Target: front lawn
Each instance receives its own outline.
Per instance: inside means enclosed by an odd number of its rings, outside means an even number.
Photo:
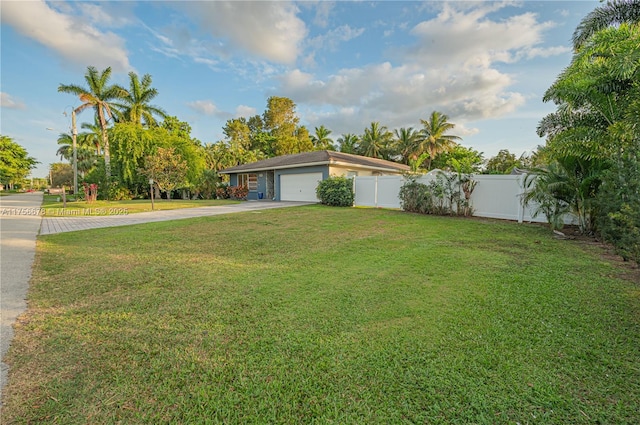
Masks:
[[[640,423],[640,287],[630,274],[603,257],[598,247],[554,239],[548,230],[534,225],[426,216],[383,210],[308,206],[52,235],[39,238],[28,313],[21,317],[7,361],[11,365],[10,384],[5,390],[3,423],[126,424],[146,423],[321,424],[470,423],[496,424]]]

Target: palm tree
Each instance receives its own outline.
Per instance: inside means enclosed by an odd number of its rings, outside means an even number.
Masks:
[[[557,111],[548,115],[541,120],[537,129],[539,136],[547,136],[547,148],[556,156],[572,155],[587,159],[594,158],[606,158],[624,151],[624,144],[633,139],[635,133],[633,129],[637,122],[639,66],[637,60],[631,59],[640,55],[640,26],[623,24],[616,28],[607,28],[596,33],[575,53],[571,63],[546,92],[543,99],[545,102],[552,101],[557,105]]]
[[[522,200],[524,204],[532,203],[535,205],[534,216],[544,212],[552,229],[562,228],[566,214],[571,214],[577,219],[579,227],[582,233],[589,234],[593,232],[597,215],[595,197],[602,182],[603,173],[608,167],[607,161],[600,159],[585,159],[573,156],[565,156],[556,160],[546,167],[534,169],[525,179],[524,184],[526,190]]]
[[[333,144],[333,140],[328,136],[333,132],[322,125],[319,127],[315,127],[315,134],[311,136],[311,139],[315,150],[336,150]]]
[[[580,49],[592,35],[599,31],[608,27],[618,25],[623,23],[632,24],[640,22],[640,0],[613,0],[595,9],[583,18],[573,34],[573,44],[576,51]]]
[[[93,146],[97,155],[101,155],[101,129],[97,116],[93,124],[82,123],[81,128],[88,131],[84,132],[79,135],[84,141],[84,143],[88,145]]]
[[[95,165],[97,156],[96,153],[92,147],[88,145],[82,134],[80,134],[77,141],[78,145],[76,149],[78,171],[83,175]],[[67,133],[61,133],[59,136],[57,141],[60,146],[56,152],[56,155],[59,155],[61,160],[65,159],[71,162],[73,157],[73,144],[72,136]]]
[[[107,129],[107,123],[108,119],[113,118],[112,106],[114,106],[112,101],[124,98],[127,94],[125,89],[117,85],[108,85],[112,72],[110,67],[99,73],[95,67],[89,66],[85,75],[85,81],[89,87],[84,87],[77,85],[66,85],[60,84],[58,88],[58,92],[69,93],[77,95],[82,103],[75,111],[81,112],[89,108],[93,108],[100,124],[102,136],[102,145],[104,150],[105,168],[105,174],[108,182],[111,177],[111,173],[109,143]]]
[[[400,162],[408,165],[410,160],[419,157],[420,141],[419,133],[411,127],[407,128],[394,129],[395,139],[395,150],[400,157]]]
[[[361,138],[361,142],[359,148],[359,154],[370,157],[385,159],[388,155],[388,151],[389,145],[392,139],[392,133],[388,131],[387,126],[380,126],[380,122],[372,122],[369,128],[365,129],[364,134]]]
[[[337,140],[339,147],[339,151],[344,153],[355,154],[358,150],[359,139],[357,135],[349,133],[341,135]]]
[[[56,152],[56,155],[59,155],[61,160],[64,159],[71,161],[72,155],[72,144],[73,142],[71,134],[67,133],[60,133],[57,142],[60,146]]]
[[[427,170],[431,165],[431,161],[440,153],[449,151],[454,145],[456,140],[461,140],[459,136],[444,134],[455,127],[455,124],[449,123],[448,116],[437,111],[433,111],[428,120],[420,120],[423,126],[421,133],[421,142],[420,153],[428,153]]]
[[[126,121],[152,126],[157,125],[157,120],[153,117],[156,115],[164,119],[167,115],[165,111],[159,107],[148,103],[158,95],[157,89],[151,88],[152,80],[151,74],[144,74],[141,81],[135,72],[129,72],[130,81],[129,89],[123,100],[124,104],[115,104],[122,113],[122,118]]]

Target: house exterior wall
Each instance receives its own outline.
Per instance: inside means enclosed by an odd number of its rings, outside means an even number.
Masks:
[[[266,195],[267,184],[266,183],[266,171],[259,171],[261,172],[241,173],[237,173],[229,174],[229,186],[238,186],[238,174],[257,174],[257,190],[252,190],[248,192],[247,199],[250,200],[259,200],[259,193],[263,193],[263,200]]]
[[[280,176],[290,174],[313,173],[323,172],[323,180],[329,178],[329,167],[325,165],[323,166],[299,167],[279,170],[275,170],[274,175],[274,197],[276,201],[280,201]],[[256,191],[249,191],[247,198],[249,200],[259,200],[259,193],[263,193],[263,199],[266,199],[267,193],[267,176],[268,170],[261,171],[253,172],[250,174],[257,174],[257,180],[258,186]],[[238,174],[248,174],[246,173],[229,173],[230,186],[237,186],[238,182]]]

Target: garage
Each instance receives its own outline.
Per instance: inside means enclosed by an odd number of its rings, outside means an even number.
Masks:
[[[285,174],[280,176],[280,200],[285,201],[319,202],[316,196],[316,188],[319,181],[322,181],[323,177],[322,171],[315,173]]]

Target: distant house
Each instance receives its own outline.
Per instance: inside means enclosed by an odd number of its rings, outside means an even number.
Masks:
[[[249,190],[248,200],[264,199],[282,201],[295,201],[318,202],[315,192],[318,182],[333,176],[358,176],[397,175],[410,170],[409,166],[385,160],[331,151],[315,151],[297,154],[285,155],[225,169],[219,173],[230,175],[230,186],[246,185]]]

